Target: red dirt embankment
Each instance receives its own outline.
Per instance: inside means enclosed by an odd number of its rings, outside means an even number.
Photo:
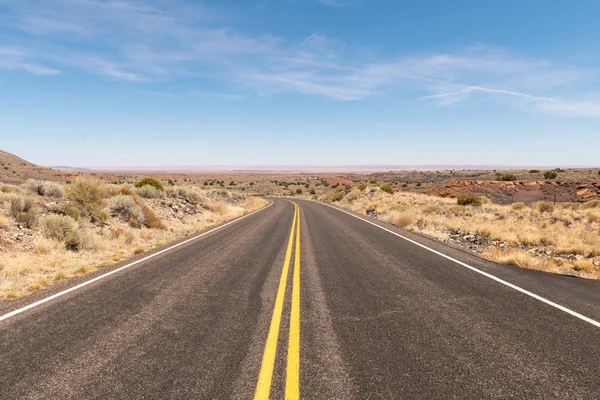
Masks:
[[[444,197],[455,197],[464,193],[473,193],[487,197],[497,204],[509,204],[515,202],[531,203],[537,201],[581,202],[600,199],[600,182],[594,183],[569,182],[565,181],[511,181],[507,182],[495,181],[466,181],[449,181],[424,189],[423,193]]]

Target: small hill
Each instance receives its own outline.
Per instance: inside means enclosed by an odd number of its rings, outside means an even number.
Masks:
[[[58,180],[62,179],[60,171],[49,168],[39,166],[7,152],[0,150],[0,181],[9,182],[21,182],[30,179]]]

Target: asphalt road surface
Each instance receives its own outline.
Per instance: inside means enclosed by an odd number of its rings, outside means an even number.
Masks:
[[[64,294],[60,292],[111,270],[107,270],[65,283],[25,299],[0,303],[0,399],[233,399],[298,398],[311,399],[472,399],[495,398],[532,399],[600,399],[600,286],[598,282],[553,275],[493,264],[452,248],[375,221],[366,222],[350,214],[319,203],[301,200],[273,199],[272,206]],[[22,308],[42,299],[35,307]]]

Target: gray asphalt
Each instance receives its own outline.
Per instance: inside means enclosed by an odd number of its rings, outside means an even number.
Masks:
[[[600,399],[600,329],[588,323],[472,271],[347,214],[317,203],[295,199],[301,210],[301,312],[300,391],[305,399],[469,399],[492,398],[541,399]],[[285,254],[294,208],[287,199],[274,199],[272,206],[213,233],[18,315],[0,323],[0,399],[247,399],[253,397]],[[455,249],[377,222],[410,238],[599,321],[600,317],[600,286],[597,282],[540,273],[487,262]],[[291,268],[270,398],[283,398],[291,287]],[[2,313],[25,304],[35,298],[0,304]],[[52,289],[36,296],[50,295]]]

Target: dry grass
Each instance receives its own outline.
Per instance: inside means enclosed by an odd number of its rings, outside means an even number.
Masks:
[[[600,202],[596,201],[581,204],[577,203],[557,203],[537,202],[531,208],[522,203],[516,203],[510,206],[502,206],[483,201],[481,206],[459,206],[455,199],[441,198],[406,192],[398,192],[391,195],[382,192],[376,188],[366,188],[363,194],[357,198],[347,196],[339,201],[340,205],[364,214],[369,210],[374,210],[379,218],[399,226],[444,239],[457,232],[479,234],[497,243],[491,246],[491,251],[501,243],[505,243],[503,251],[496,253],[485,250],[483,255],[495,261],[516,265],[521,267],[554,271],[568,269],[576,271],[583,270],[600,277],[600,269],[592,263],[600,264]],[[546,257],[526,251],[531,248],[543,249]],[[331,195],[326,194],[320,200],[331,201]],[[584,261],[575,262],[572,256],[583,257]]]
[[[177,240],[195,232],[255,210],[268,204],[265,200],[255,197],[237,200],[226,191],[209,190],[201,192],[196,188],[181,188],[177,191],[175,200],[187,204],[198,202],[207,203],[208,209],[200,208],[197,214],[175,214],[169,209],[160,208],[161,198],[141,200],[133,190],[127,187],[108,186],[88,177],[80,178],[65,188],[66,195],[52,212],[61,212],[40,218],[40,223],[30,230],[29,241],[8,246],[8,251],[0,252],[0,299],[15,298],[46,287],[56,281],[93,271],[100,267],[110,265],[164,244]],[[134,206],[140,207],[145,224],[138,227],[132,227],[129,222],[108,216],[107,225],[98,223],[83,216],[89,216],[90,208],[83,205],[87,201],[96,205],[90,209],[95,213],[106,212],[106,204],[110,203],[110,195],[132,196]],[[0,229],[17,229],[14,219],[6,217],[0,212]],[[16,190],[9,193],[0,191],[1,203],[15,196],[24,197]],[[65,211],[73,208],[81,212],[82,218],[77,221],[66,214],[79,214]],[[32,199],[31,210],[35,210],[35,216],[43,208]],[[166,221],[160,217],[166,214],[172,215]],[[13,206],[8,202],[8,211]]]

